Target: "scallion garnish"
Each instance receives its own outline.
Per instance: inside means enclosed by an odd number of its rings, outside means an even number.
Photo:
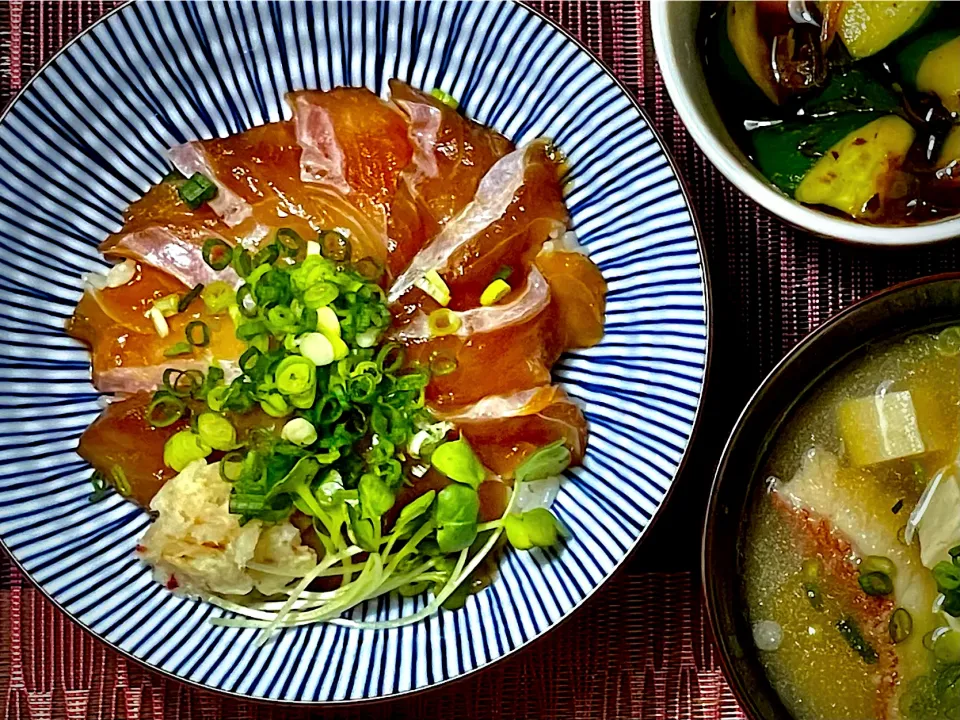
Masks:
[[[206,347],[210,342],[211,336],[209,326],[203,321],[196,320],[188,323],[185,329],[185,335],[187,340],[192,346],[199,347]]]
[[[177,307],[177,312],[182,313],[186,311],[194,300],[200,295],[204,288],[203,283],[199,283],[190,290],[190,291],[179,300]]]
[[[247,278],[253,270],[253,263],[250,253],[246,250],[237,247],[233,252],[232,263],[233,268],[239,277],[243,278]]]
[[[435,88],[431,91],[430,95],[455,111],[459,109],[459,102],[451,95],[447,92],[439,88]]]
[[[216,238],[209,238],[204,243],[202,247],[202,255],[205,262],[213,269],[217,271],[223,270],[230,265],[233,257],[233,248],[223,240]]]
[[[186,405],[180,398],[169,395],[162,395],[153,399],[146,409],[145,414],[147,421],[152,427],[161,428],[170,426],[181,418],[184,414],[186,410]]]
[[[167,357],[174,357],[191,353],[193,349],[189,343],[184,341],[179,341],[170,347],[164,350],[164,355]]]
[[[206,202],[216,197],[218,191],[217,187],[211,180],[201,173],[195,173],[181,185],[178,189],[180,198],[192,209],[196,209]]]

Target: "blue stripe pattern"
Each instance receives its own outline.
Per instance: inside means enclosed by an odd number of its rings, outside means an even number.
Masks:
[[[685,198],[662,147],[639,111],[608,73],[577,44],[531,10],[510,2],[479,3],[135,2],[110,15],[62,52],[24,91],[0,125],[0,242],[8,261],[0,280],[0,435],[0,539],[41,587],[79,622],[126,653],[180,679],[243,695],[309,703],[393,696],[446,681],[493,662],[545,632],[592,593],[626,557],[660,508],[687,448],[698,411],[706,363],[707,317],[703,259]],[[569,158],[566,197],[576,232],[609,283],[606,334],[600,346],[563,357],[556,375],[585,409],[592,430],[586,465],[570,474],[554,507],[574,537],[559,551],[506,554],[495,582],[457,611],[441,613],[417,625],[377,633],[332,625],[287,629],[263,648],[254,648],[257,631],[212,626],[208,621],[224,611],[169,594],[133,556],[134,545],[149,523],[146,515],[114,495],[93,506],[88,501],[90,469],[75,455],[76,439],[99,411],[85,349],[62,332],[81,291],[80,273],[104,268],[96,244],[121,226],[121,212],[167,172],[166,148],[189,139],[223,136],[290,115],[282,99],[287,90],[362,84],[384,95],[391,76],[425,89],[441,87],[459,99],[464,112],[521,144],[539,136],[553,137]],[[387,620],[422,607],[424,600],[384,597],[352,611],[352,619]]]

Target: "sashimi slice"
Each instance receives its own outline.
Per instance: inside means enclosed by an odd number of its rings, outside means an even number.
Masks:
[[[542,252],[535,258],[535,266],[543,275],[549,284],[552,301],[557,307],[560,327],[564,334],[564,349],[585,348],[595,346],[603,336],[606,284],[598,268],[586,255],[576,252],[551,250]]]
[[[777,484],[773,495],[805,521],[809,529],[822,534],[824,527],[829,529],[839,546],[845,545],[850,551],[832,555],[834,562],[843,563],[851,574],[851,586],[857,588],[854,558],[877,555],[889,558],[897,568],[894,583],[896,605],[906,608],[913,616],[914,626],[911,637],[896,647],[901,677],[911,678],[926,671],[929,653],[923,646],[922,639],[934,626],[934,617],[931,611],[937,592],[932,576],[923,565],[916,545],[905,546],[898,539],[898,533],[906,518],[891,511],[903,495],[881,482],[867,470],[860,468],[841,468],[836,456],[821,448],[812,448],[805,456],[801,468],[789,482]],[[862,593],[855,594],[865,603],[875,600]],[[892,604],[887,610],[892,613]]]
[[[479,297],[501,268],[508,267],[514,271],[514,282],[524,282],[526,269],[549,237],[557,237],[565,230],[567,219],[559,179],[559,164],[554,157],[547,141],[538,140],[501,158],[481,180],[473,200],[443,228],[439,235],[414,257],[410,265],[390,287],[389,300],[414,307],[419,299],[413,284],[432,270],[439,272],[451,291],[450,306],[454,309],[469,309],[479,304]]]
[[[413,198],[423,206],[438,226],[442,226],[461,212],[473,197],[484,174],[501,158],[513,150],[512,143],[495,131],[471,121],[443,102],[394,78],[390,82],[391,98],[408,117],[410,138],[413,146],[412,160],[402,174],[402,178]]]
[[[573,466],[579,464],[582,460],[585,449],[587,425],[581,410],[559,386],[543,386],[506,395],[493,395],[485,397],[473,405],[449,413],[439,412],[441,418],[453,423],[468,440],[486,467],[504,478],[511,478],[517,467],[535,450],[558,440],[564,440],[571,453]]]
[[[409,164],[412,153],[405,118],[397,109],[364,88],[337,88],[330,91],[303,91],[288,93],[287,100],[294,113],[293,126],[297,142],[302,150],[299,167],[301,182],[348,201],[365,215],[374,229],[354,239],[363,249],[363,256],[372,258],[387,270],[388,256],[398,242],[387,234],[389,225],[395,233],[409,233],[416,236],[415,242],[422,242],[423,233],[416,210],[408,203],[400,203],[395,218],[392,205],[396,194],[401,171]]]
[[[500,304],[475,308],[461,312],[452,311],[459,324],[454,334],[462,339],[476,334],[502,329],[528,321],[547,308],[551,301],[550,287],[538,268],[534,267],[528,275],[526,283],[520,291]],[[394,338],[404,342],[425,342],[432,338],[428,314],[419,308],[406,325],[401,325],[393,334]]]
[[[204,175],[216,185],[218,193],[206,203],[223,221],[229,227],[235,227],[248,218],[252,212],[251,205],[225,185],[206,157],[202,144],[197,141],[173,147],[169,152],[168,157],[175,168],[187,178],[197,173]]]
[[[85,430],[80,439],[78,454],[108,479],[114,478],[117,467],[121,470],[131,492],[131,498],[143,507],[148,507],[150,501],[166,480],[177,474],[163,464],[163,444],[176,432],[190,426],[188,421],[180,420],[165,428],[154,428],[145,420],[145,412],[152,399],[151,393],[142,392],[109,403],[103,413]]]
[[[167,337],[161,337],[153,323],[144,314],[154,300],[173,293],[184,294],[190,289],[150,266],[139,265],[133,281],[117,288],[87,289],[67,324],[67,332],[90,345],[94,385],[99,391],[131,393],[155,388],[161,383],[163,372],[168,367],[205,370],[213,360],[235,361],[246,347],[236,338],[233,323],[228,316],[213,316],[206,312],[202,299],[196,298],[186,310],[166,319],[169,331]],[[167,357],[164,352],[178,342],[185,341],[185,327],[194,320],[204,321],[211,332],[208,346],[193,348],[189,354]]]
[[[407,356],[410,361],[435,369],[426,390],[427,401],[434,409],[445,410],[474,403],[488,395],[505,395],[550,383],[550,370],[562,352],[562,333],[557,331],[558,316],[552,304],[527,321],[464,337],[449,335],[407,344]]]

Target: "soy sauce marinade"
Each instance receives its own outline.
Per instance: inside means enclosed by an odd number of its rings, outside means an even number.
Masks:
[[[834,214],[877,225],[905,225],[941,219],[960,213],[960,2],[790,2],[769,0],[758,2],[714,3],[701,13],[699,43],[711,94],[731,135],[760,171],[786,195]]]

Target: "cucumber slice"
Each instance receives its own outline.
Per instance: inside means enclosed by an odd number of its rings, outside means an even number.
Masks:
[[[922,92],[932,92],[938,95],[945,108],[952,113],[960,115],[960,30],[957,36],[927,54],[918,69],[915,80],[917,89]]]
[[[871,215],[884,206],[892,174],[900,168],[917,134],[911,125],[899,116],[888,115],[877,119],[854,131],[832,146],[827,152],[806,174],[793,195],[798,201],[813,205],[827,205],[855,218]]]
[[[841,14],[838,33],[847,49],[854,58],[862,58],[874,55],[922,25],[931,15],[937,3],[920,0],[913,1],[895,0],[848,0],[844,4]]]
[[[802,108],[804,117],[816,118],[852,112],[874,112],[893,113],[899,106],[898,96],[868,73],[855,67],[844,72],[835,72],[827,85],[820,94],[807,101]]]
[[[784,193],[793,196],[805,176],[832,146],[872,120],[879,118],[880,113],[849,113],[813,120],[793,120],[751,132],[756,165],[765,176]]]
[[[938,170],[944,168],[954,162],[960,163],[960,125],[955,125],[948,134],[942,146],[937,165]]]

